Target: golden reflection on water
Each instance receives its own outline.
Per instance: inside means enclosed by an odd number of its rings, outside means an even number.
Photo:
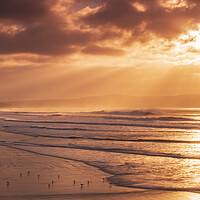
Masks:
[[[190,138],[187,138],[193,141],[200,141],[200,130],[190,130],[188,133],[188,137]]]

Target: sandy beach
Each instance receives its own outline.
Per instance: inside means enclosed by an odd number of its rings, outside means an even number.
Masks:
[[[107,176],[109,175],[94,168],[80,163],[44,156],[36,155],[26,152],[2,146],[0,148],[0,186],[0,200],[7,200],[30,199],[37,200],[54,199],[58,200],[67,199],[84,199],[82,200],[91,199],[132,199],[157,199],[161,197],[160,199],[169,199],[173,200],[182,199],[198,199],[200,195],[198,194],[183,192],[164,192],[149,190],[131,189],[110,185],[107,181],[103,182],[103,178],[109,177]],[[81,189],[80,183],[84,184]],[[73,184],[73,180],[75,180],[76,184]],[[31,174],[27,174],[29,170]],[[90,181],[89,185],[86,181]],[[9,181],[9,185],[7,185],[7,181]],[[20,177],[20,172],[23,175]],[[52,180],[55,182],[52,184]]]
[[[30,139],[32,137],[19,135],[15,134],[2,132],[0,134],[1,141],[0,152],[0,200],[6,200],[31,199],[36,200],[51,199],[60,200],[64,199],[89,200],[94,198],[98,200],[109,199],[141,199],[148,200],[158,199],[183,200],[199,199],[200,195],[195,193],[162,191],[137,189],[132,188],[120,187],[111,184],[107,182],[106,178],[110,176],[110,175],[95,168],[79,162],[75,162],[70,160],[57,158],[48,156],[44,156],[8,147],[5,141],[8,142],[26,140]]]
[[[83,197],[86,195],[100,194],[125,193],[133,191],[133,189],[114,186],[109,184],[106,179],[109,175],[93,167],[77,162],[47,156],[43,156],[13,148],[6,147],[4,143],[0,148],[0,199],[27,199],[31,198],[35,199],[56,198],[68,198],[68,197],[77,199],[79,195]],[[1,132],[0,135],[1,141],[9,141],[26,140],[31,137],[26,136],[22,136],[10,133]],[[134,191],[140,191],[139,189]]]
[[[0,166],[0,185],[1,185],[0,189],[1,199],[5,197],[2,196],[19,196],[26,195],[35,196],[39,195],[43,196],[48,195],[82,194],[122,192],[129,192],[131,189],[120,188],[110,185],[107,181],[103,181],[108,175],[94,168],[89,166],[85,166],[80,163],[53,158],[45,156],[35,155],[34,154],[18,150],[11,148],[0,146],[0,159],[1,157]],[[74,185],[73,180],[76,180]],[[8,186],[7,181],[10,181]],[[83,184],[82,188],[80,184]]]

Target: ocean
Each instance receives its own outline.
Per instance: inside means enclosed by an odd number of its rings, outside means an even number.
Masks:
[[[130,110],[108,111],[82,112],[26,112],[0,111],[0,130],[12,134],[31,136],[31,138],[25,140],[0,139],[0,144],[10,147],[42,155],[47,155],[53,157],[66,159],[80,162],[98,169],[109,174],[107,181],[114,185],[131,188],[137,188],[176,191],[185,191],[196,192],[200,191],[200,109],[149,109],[145,110]]]

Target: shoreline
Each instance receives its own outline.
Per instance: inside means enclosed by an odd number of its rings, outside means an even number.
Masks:
[[[74,161],[69,159],[65,159],[53,156],[43,155],[15,147],[10,147],[2,142],[1,141],[0,148],[0,198],[17,198],[17,196],[24,196],[29,195],[37,197],[37,195],[43,195],[43,197],[50,195],[72,195],[93,194],[120,193],[124,193],[132,191],[140,191],[142,190],[125,188],[109,184],[106,180],[110,175],[92,166],[87,165],[79,161]],[[29,136],[19,135],[0,131],[0,137],[2,141],[9,142],[31,139],[33,137]],[[77,184],[72,184],[74,179]],[[80,184],[84,184],[83,188],[81,188]],[[6,186],[7,181],[9,181],[9,185]],[[28,171],[30,171],[30,175],[27,175]],[[50,184],[50,188],[48,188],[48,184]],[[52,184],[52,179],[55,184]],[[59,174],[59,180],[57,179]]]
[[[183,200],[200,199],[200,194],[193,192],[169,191],[165,191],[149,189],[144,189],[130,188],[113,185],[110,185],[105,179],[111,176],[111,175],[104,172],[95,167],[83,163],[79,161],[44,155],[14,147],[7,146],[2,143],[0,146],[0,199],[3,200],[49,200],[49,199],[56,200],[70,199],[75,200],[93,200],[94,198],[97,200],[119,200],[117,199],[128,200],[151,200],[159,199],[166,200]],[[0,131],[0,137],[2,141],[13,142],[23,140],[32,139],[33,137]],[[5,185],[8,180],[9,182],[9,186]],[[76,184],[73,184],[73,180],[76,180]],[[87,183],[88,179],[90,181],[89,186]],[[22,177],[20,177],[20,173],[23,173]],[[40,174],[40,177],[38,181],[38,174]],[[79,184],[84,184],[82,188]],[[50,183],[53,179],[54,184]],[[48,188],[48,184],[50,184],[50,188]],[[28,170],[31,173],[28,175]],[[58,175],[60,176],[58,181]],[[105,181],[102,181],[104,177]]]

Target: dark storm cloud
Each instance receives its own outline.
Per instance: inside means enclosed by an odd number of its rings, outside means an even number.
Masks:
[[[28,53],[47,55],[62,55],[71,54],[78,51],[80,46],[85,46],[91,39],[91,34],[85,31],[77,30],[73,30],[69,28],[64,18],[60,17],[58,12],[50,10],[51,8],[58,0],[51,1],[53,0],[1,0],[0,3],[0,22],[7,26],[14,25],[21,30],[16,31],[13,35],[6,31],[0,32],[0,54]]]
[[[152,33],[159,38],[162,37],[170,39],[176,37],[195,24],[200,22],[200,1],[194,0],[186,0],[188,7],[183,7],[169,8],[163,7],[159,0],[76,0],[72,1],[46,0],[0,0],[0,26],[6,29],[0,32],[0,54],[29,53],[47,55],[66,55],[81,51],[86,54],[105,55],[123,55],[124,51],[111,47],[106,47],[102,44],[104,41],[111,46],[115,40],[122,41],[123,45],[131,45],[133,41],[145,42],[151,39],[150,34]],[[89,6],[90,8],[87,14],[80,14],[81,10]],[[62,7],[61,11],[54,6],[58,5],[67,7],[65,14]],[[140,3],[145,10],[138,9],[133,3]],[[18,31],[7,31],[13,24]],[[125,31],[132,32],[126,39]]]
[[[122,30],[137,31],[138,27],[142,24],[146,24],[144,31],[148,31],[153,33],[161,37],[168,38],[172,38],[184,32],[188,27],[188,26],[192,26],[194,22],[200,22],[200,2],[196,0],[187,0],[189,5],[194,4],[194,5],[188,8],[186,7],[180,7],[168,9],[162,6],[158,0],[109,0],[96,12],[91,13],[81,18],[83,22],[88,24],[92,27],[98,27],[103,26],[116,27]],[[138,7],[133,6],[133,3],[137,3],[136,2],[141,4],[144,8],[144,12],[136,8]]]
[[[90,40],[90,33],[85,33],[78,31],[71,31],[63,29],[59,27],[54,24],[40,24],[36,25],[29,27],[29,28],[14,35],[4,33],[0,33],[0,54],[25,53],[31,53],[47,55],[58,55],[69,54],[73,53],[77,51],[77,47],[87,44]]]
[[[49,14],[50,8],[58,1],[56,0],[52,1],[46,0],[0,0],[0,20],[11,21],[21,22],[34,21],[39,19]]]
[[[131,28],[139,24],[142,20],[142,16],[136,9],[131,6],[131,2],[126,0],[112,0],[114,1],[109,0],[98,12],[87,15],[89,16],[83,17],[83,20],[93,26],[100,25],[111,24],[115,25],[118,27],[123,29],[124,28],[126,29]]]

